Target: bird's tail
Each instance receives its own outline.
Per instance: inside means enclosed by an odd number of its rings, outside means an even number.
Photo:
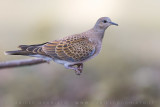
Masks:
[[[44,51],[43,52],[42,47],[45,43],[41,44],[31,45],[21,45],[17,48],[20,48],[20,50],[11,51],[7,51],[6,50],[5,55],[23,55],[28,56],[40,54],[38,55],[46,55]]]
[[[24,51],[20,50],[17,50],[13,51],[7,51],[3,53],[6,55],[26,55],[28,54]]]
[[[5,55],[25,55],[27,56],[34,53],[32,53],[33,48],[32,51],[30,48],[30,51],[27,51],[27,47],[28,48],[32,47],[32,45],[20,45],[18,48],[22,49],[20,50],[11,51],[7,51],[6,50]]]

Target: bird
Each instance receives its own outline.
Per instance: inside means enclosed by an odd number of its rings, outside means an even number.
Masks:
[[[99,54],[101,50],[102,45],[102,41],[104,36],[105,31],[109,26],[114,25],[118,26],[118,24],[111,21],[112,20],[108,17],[103,17],[99,18],[94,26],[90,29],[82,33],[78,34],[76,34],[64,37],[58,40],[55,40],[50,42],[46,42],[41,44],[27,45],[20,45],[17,47],[21,50],[9,51],[4,52],[8,55],[21,55],[35,57],[41,58],[47,61],[51,61],[52,60],[57,63],[64,65],[65,68],[67,69],[74,70],[77,75],[79,75],[82,73],[83,69],[83,63],[93,58]]]

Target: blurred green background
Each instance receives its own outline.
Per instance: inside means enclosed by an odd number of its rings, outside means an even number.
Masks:
[[[81,76],[75,75],[74,71],[68,70],[62,66],[53,62],[49,64],[43,64],[32,66],[0,70],[0,107],[159,107],[160,103],[160,23],[160,0],[0,0],[0,62],[11,60],[22,59],[26,59],[31,57],[19,56],[5,56],[2,52],[10,50],[15,50],[18,45],[25,44],[36,44],[54,40],[73,34],[80,33],[93,27],[98,18],[106,16],[110,17],[112,21],[118,23],[119,27],[112,26],[107,29],[103,40],[103,45],[101,53],[93,59],[85,63],[83,72]]]

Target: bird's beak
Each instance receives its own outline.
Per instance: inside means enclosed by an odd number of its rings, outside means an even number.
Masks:
[[[113,22],[109,22],[110,24],[118,26],[118,24]]]

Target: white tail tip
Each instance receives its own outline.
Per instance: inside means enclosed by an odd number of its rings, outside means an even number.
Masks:
[[[9,53],[5,52],[4,51],[4,55],[11,55]]]

